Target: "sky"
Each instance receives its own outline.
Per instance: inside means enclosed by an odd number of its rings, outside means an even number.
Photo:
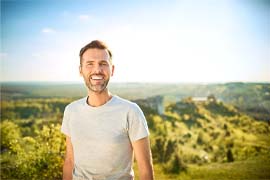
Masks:
[[[1,0],[1,42],[0,59],[1,67],[1,82],[8,81],[59,81],[82,82],[82,78],[79,74],[79,52],[82,47],[91,41],[97,39],[104,41],[110,48],[113,54],[113,61],[115,65],[115,73],[111,80],[113,82],[163,82],[205,83],[228,82],[270,82],[270,1],[266,0],[162,0],[110,1],[78,0],[74,1],[54,0]]]

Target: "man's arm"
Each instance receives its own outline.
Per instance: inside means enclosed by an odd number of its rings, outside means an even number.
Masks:
[[[66,153],[63,169],[63,180],[72,180],[72,173],[74,165],[74,161],[73,148],[71,141],[71,138],[67,136],[66,137]]]
[[[153,167],[151,153],[150,145],[148,136],[147,138],[146,136],[145,138],[138,140],[132,143],[132,144],[134,151],[136,160],[138,165],[139,173],[140,180],[153,180],[154,178]]]

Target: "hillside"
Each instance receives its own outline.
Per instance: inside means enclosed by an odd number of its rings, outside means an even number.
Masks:
[[[242,172],[245,167],[245,161],[253,157],[260,157],[258,161],[252,162],[253,164],[246,163],[246,168],[255,168],[262,173],[258,176],[252,175],[253,179],[261,179],[258,177],[266,177],[270,178],[268,174],[264,170],[259,168],[261,163],[270,157],[270,125],[265,122],[261,122],[256,120],[250,116],[238,111],[234,106],[226,104],[218,100],[214,96],[210,96],[204,101],[197,101],[189,97],[175,103],[167,104],[163,115],[159,115],[157,110],[155,110],[149,106],[145,102],[137,101],[146,113],[149,125],[152,135],[151,139],[154,163],[161,164],[162,169],[167,172],[176,173],[183,172],[189,172],[187,176],[172,176],[175,178],[191,179],[200,177],[203,173],[198,173],[195,169],[201,169],[197,165],[203,166],[205,170],[212,174],[214,179],[218,177],[218,173],[225,173],[226,176],[235,177],[223,169],[223,165],[219,165],[220,169],[216,169],[216,173],[210,169],[208,164],[217,163],[216,166],[220,163],[224,163],[239,162],[238,165],[241,170],[231,171],[236,175]],[[209,180],[210,175],[202,177]],[[242,175],[236,177],[248,177],[248,175]],[[224,166],[232,167],[235,165],[225,165]]]
[[[164,102],[176,102],[187,97],[206,97],[212,94],[218,99],[224,102],[235,106],[238,110],[248,114],[258,120],[270,121],[270,83],[237,83],[203,84],[169,84],[147,83],[113,83],[109,85],[112,92],[113,93],[126,98],[134,100],[141,99],[145,99],[151,97],[160,96],[164,97]],[[67,97],[72,98],[78,98],[86,95],[86,89],[82,83],[78,84],[70,83],[1,83],[1,97],[3,100],[33,98],[53,98],[51,97],[63,98]]]
[[[146,116],[151,135],[151,146],[155,168],[157,175],[156,180],[171,179],[192,179],[200,177],[203,179],[216,179],[219,173],[224,174],[224,179],[229,178],[233,174],[238,177],[254,177],[252,179],[269,178],[269,166],[260,165],[270,157],[270,127],[267,122],[256,119],[235,106],[225,102],[213,95],[205,96],[206,98],[186,96],[174,101],[170,100],[169,96],[158,95],[134,100],[143,110]],[[76,98],[75,96],[65,97],[50,96],[46,93],[46,86],[42,85],[43,89],[37,86],[30,91],[31,86],[11,88],[4,93],[9,93],[9,97],[1,99],[1,179],[59,179],[61,176],[63,159],[65,150],[64,141],[64,137],[59,130],[65,106]],[[240,176],[241,173],[247,173],[247,175]],[[132,93],[139,92],[133,89]],[[208,174],[203,176],[205,170]],[[235,167],[239,167],[239,169],[233,170]],[[25,94],[18,96],[18,93]],[[36,94],[31,97],[31,93]],[[248,172],[243,170],[248,168]],[[251,173],[255,171],[260,173]],[[58,90],[61,91],[60,85]],[[51,93],[55,89],[51,89]],[[263,100],[267,101],[267,97]],[[231,172],[227,172],[229,168]]]

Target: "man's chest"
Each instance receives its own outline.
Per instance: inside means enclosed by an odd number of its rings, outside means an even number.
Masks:
[[[109,113],[97,113],[93,114],[87,113],[85,114],[79,114],[71,116],[70,124],[71,134],[71,138],[75,140],[99,141],[101,142],[106,141],[111,143],[122,142],[126,139],[128,138],[128,134],[127,127],[128,127],[127,120],[127,116],[123,114],[119,113],[115,114]]]

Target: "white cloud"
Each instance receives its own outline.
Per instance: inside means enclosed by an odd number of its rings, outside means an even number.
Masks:
[[[39,53],[32,53],[32,57],[37,58],[41,58],[43,56]]]
[[[48,34],[53,33],[55,33],[55,30],[51,28],[45,27],[47,28],[43,28],[42,31],[42,33]]]
[[[5,53],[0,52],[0,58],[3,59],[7,57],[8,55],[9,54]]]
[[[81,21],[85,21],[89,20],[90,16],[85,14],[81,14],[83,15],[79,15],[78,17]]]

